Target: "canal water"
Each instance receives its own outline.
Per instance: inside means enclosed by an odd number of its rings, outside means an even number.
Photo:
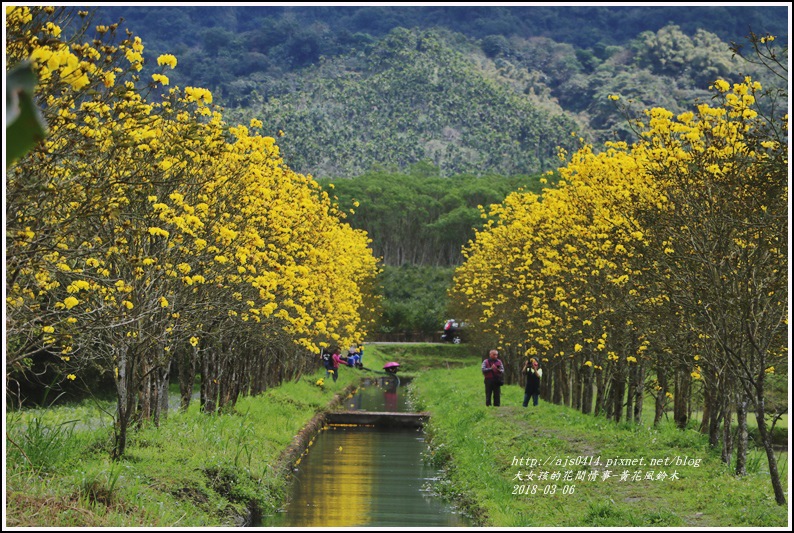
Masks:
[[[382,527],[469,526],[468,520],[430,491],[430,485],[440,474],[438,470],[426,464],[421,457],[426,447],[423,430],[415,428],[384,428],[332,425],[319,434],[298,466],[293,478],[286,508],[272,517],[264,517],[262,527],[345,527],[368,526]],[[345,410],[407,412],[411,411],[404,384],[399,384],[396,375],[363,383],[356,394],[341,407]]]

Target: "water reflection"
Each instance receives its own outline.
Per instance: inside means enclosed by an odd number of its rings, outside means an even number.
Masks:
[[[407,382],[395,376],[387,376],[380,378],[363,380],[354,396],[346,401],[341,407],[346,410],[360,410],[378,412],[408,412],[412,411],[410,404],[405,393]]]
[[[280,527],[431,526],[464,527],[469,525],[468,520],[428,491],[429,485],[440,473],[421,459],[426,446],[423,431],[419,429],[330,426],[318,436],[294,475],[285,512],[264,519],[263,526]],[[356,394],[342,405],[342,409],[381,412],[411,412],[404,385],[396,375],[381,378],[363,381]]]
[[[320,434],[295,475],[286,512],[267,520],[267,526],[308,527],[400,526],[467,526],[465,518],[453,512],[451,508],[427,491],[427,484],[438,476],[438,472],[423,462],[421,456],[425,446],[423,433],[419,430],[332,427]]]

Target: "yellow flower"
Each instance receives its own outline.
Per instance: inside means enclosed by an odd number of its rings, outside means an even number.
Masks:
[[[212,95],[210,91],[204,88],[192,87],[189,86],[185,88],[185,93],[188,100],[196,102],[200,105],[211,104],[212,102]]]
[[[191,345],[195,347],[196,346],[198,345],[199,340],[197,337],[193,336],[194,337],[191,337],[189,341]]]
[[[161,297],[159,301],[161,307],[165,308],[169,306],[169,302],[168,301],[165,297]]]
[[[164,236],[162,237],[168,238],[170,234],[168,231],[158,227],[149,227],[148,230],[149,234],[154,236],[155,235]]]
[[[75,380],[76,378],[77,377],[73,374],[68,374],[67,377],[67,379],[71,380]]]
[[[730,85],[724,80],[720,79],[716,81],[715,80],[714,87],[721,92],[725,92],[729,90],[730,89]]]
[[[90,285],[87,281],[83,280],[76,280],[70,284],[67,288],[67,292],[71,294],[72,293],[76,293],[81,290],[89,289]]]
[[[45,326],[43,327],[42,328],[42,332],[48,333],[52,333],[55,331],[53,326]]]
[[[177,59],[174,55],[168,54],[162,54],[157,59],[157,64],[160,66],[166,65],[173,69],[177,64]]]
[[[70,296],[70,297],[65,298],[63,302],[64,306],[68,309],[70,309],[74,307],[80,303],[78,299]]]
[[[169,85],[170,82],[169,78],[163,75],[159,74],[153,74],[152,77],[153,81],[160,83],[160,84],[165,86]]]

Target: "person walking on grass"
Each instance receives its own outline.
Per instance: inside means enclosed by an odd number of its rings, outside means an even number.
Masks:
[[[321,354],[321,358],[326,370],[326,377],[331,375],[334,382],[336,382],[338,378],[339,368],[342,361],[340,355],[341,351],[339,347],[334,347],[332,350],[322,349]]]
[[[542,375],[542,369],[539,368],[539,362],[534,358],[525,361],[522,370],[526,377],[525,393],[523,403],[523,407],[527,407],[531,397],[533,400],[533,406],[538,406],[538,401],[540,382]]]
[[[503,364],[499,358],[498,350],[492,349],[489,353],[488,358],[484,359],[481,367],[484,378],[485,390],[485,402],[486,406],[491,406],[493,398],[493,406],[500,406],[501,388],[504,378],[504,368]]]

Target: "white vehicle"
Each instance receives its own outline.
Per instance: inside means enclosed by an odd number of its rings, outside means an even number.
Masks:
[[[441,337],[442,342],[449,342],[455,344],[460,344],[463,340],[461,331],[465,326],[464,322],[459,322],[455,319],[448,319],[445,323],[443,333]]]

